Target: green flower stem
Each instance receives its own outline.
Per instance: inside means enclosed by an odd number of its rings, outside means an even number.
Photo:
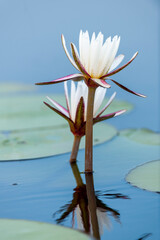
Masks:
[[[70,159],[70,163],[72,163],[76,162],[77,158],[77,156],[79,148],[81,137],[82,136],[74,135],[74,140],[71,154]]]
[[[95,92],[96,88],[92,87],[88,87],[88,99],[87,108],[86,125],[86,131],[85,148],[85,172],[93,172],[93,116],[94,100]]]

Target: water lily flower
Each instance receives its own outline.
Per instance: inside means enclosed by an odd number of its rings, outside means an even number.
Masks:
[[[127,88],[121,84],[114,80],[109,78],[111,76],[119,72],[126,67],[135,59],[139,52],[136,52],[130,60],[125,64],[121,67],[117,68],[124,58],[123,54],[116,56],[119,47],[120,41],[120,37],[114,36],[112,40],[109,36],[104,43],[104,35],[100,32],[96,38],[95,33],[93,33],[91,39],[89,37],[88,31],[84,32],[83,33],[81,29],[79,37],[79,54],[75,44],[71,43],[72,58],[67,49],[64,36],[61,36],[62,42],[63,47],[66,54],[71,63],[80,73],[72,74],[52,81],[48,82],[37,83],[37,85],[52,84],[69,80],[81,81],[83,78],[88,86],[96,87],[100,86],[106,88],[110,88],[110,84],[106,81],[110,80],[123,89],[133,94],[143,97],[146,97],[143,95],[135,92]]]
[[[81,138],[85,135],[86,127],[86,118],[87,108],[86,110],[88,95],[88,88],[84,82],[78,82],[77,87],[73,81],[71,81],[71,88],[70,101],[68,91],[67,82],[64,83],[64,87],[66,100],[67,109],[62,106],[54,100],[48,97],[46,98],[53,104],[51,105],[47,104],[49,103],[44,102],[47,106],[68,121],[70,128],[70,129],[74,136],[74,142],[70,161],[76,161],[77,153],[78,151]],[[111,113],[104,115],[102,115],[112,102],[115,97],[116,93],[115,93],[111,96],[109,100],[102,110],[98,112],[98,110],[100,107],[102,103],[106,93],[107,88],[105,88],[100,87],[96,89],[94,102],[93,115],[93,124],[119,115],[125,112],[127,110],[122,110]]]
[[[104,35],[100,32],[96,38],[95,33],[93,33],[91,39],[89,37],[88,31],[84,32],[83,33],[81,29],[79,37],[79,54],[75,45],[72,42],[71,45],[72,58],[67,49],[64,36],[62,34],[62,44],[65,52],[72,65],[78,70],[78,73],[69,75],[49,82],[36,83],[38,84],[36,85],[53,84],[70,80],[79,81],[84,80],[88,88],[88,99],[86,119],[86,125],[85,136],[86,134],[85,143],[85,172],[92,172],[93,166],[93,111],[95,93],[96,87],[110,88],[109,80],[113,82],[121,88],[129,92],[138,96],[145,97],[144,95],[135,92],[131,90],[114,80],[109,77],[117,73],[129,65],[137,56],[138,52],[136,52],[133,56],[127,63],[120,67],[117,66],[123,61],[124,55],[122,54],[116,56],[119,47],[120,41],[120,37],[114,36],[112,40],[110,36],[104,43]],[[83,109],[83,104],[82,99],[80,105]]]

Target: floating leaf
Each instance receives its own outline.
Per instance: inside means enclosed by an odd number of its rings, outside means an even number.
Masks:
[[[47,223],[22,220],[20,220],[0,219],[0,231],[1,239],[6,240],[35,240],[52,240],[56,239],[75,240],[86,240],[90,238],[86,235],[82,233],[72,229]]]
[[[73,134],[70,132],[68,124],[63,124],[65,125],[60,125],[52,127],[39,128],[35,128],[28,130],[6,131],[0,132],[0,161],[11,160],[18,160],[38,158],[43,157],[70,152],[72,148],[73,140]],[[113,126],[105,124],[98,124],[94,126],[94,144],[99,144],[111,139],[117,134],[116,130]],[[83,137],[80,147],[83,149],[85,145],[84,140],[85,140]]]
[[[130,139],[131,140],[141,143],[149,145],[160,145],[160,134],[153,131],[145,128],[140,128],[142,129],[126,129],[121,131],[120,134],[122,136],[124,136]]]
[[[47,126],[55,126],[60,125],[67,122],[65,120],[49,109],[47,108],[43,102],[45,98],[45,96],[35,95],[37,96],[33,96],[25,95],[27,96],[23,96],[3,98],[0,99],[0,130],[14,130],[25,129],[42,127]]]
[[[142,189],[143,189],[156,192],[160,192],[160,177],[159,173],[160,167],[160,160],[156,160],[158,161],[153,161],[149,162],[137,167],[129,172],[129,173],[126,177],[126,181],[133,185]]]
[[[0,99],[0,130],[12,130],[25,129],[37,127],[54,126],[60,125],[65,123],[65,120],[49,109],[44,105],[43,101],[47,99],[46,98],[45,95],[41,95],[35,94],[37,95],[15,96],[9,97],[5,97]],[[122,109],[131,109],[132,107],[133,106],[129,103],[122,101],[114,101],[110,106],[106,112],[113,112]],[[51,97],[64,106],[66,105],[64,96],[60,95],[53,95]],[[107,102],[106,98],[103,105]]]

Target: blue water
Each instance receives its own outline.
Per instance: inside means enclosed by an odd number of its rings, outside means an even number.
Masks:
[[[125,177],[129,170],[136,166],[152,160],[159,159],[159,147],[140,144],[130,141],[123,137],[116,137],[110,142],[99,145],[94,148],[94,179],[96,195],[100,200],[110,208],[119,212],[120,216],[118,221],[113,217],[112,212],[108,211],[106,213],[109,219],[112,229],[108,230],[104,225],[103,230],[102,239],[131,239],[136,240],[145,234],[149,234],[148,239],[157,240],[160,233],[158,228],[159,222],[159,194],[139,189],[132,186],[125,181]],[[64,205],[68,204],[72,201],[74,190],[76,186],[76,182],[72,173],[70,165],[68,161],[69,154],[62,155],[36,160],[5,162],[0,162],[0,187],[1,191],[0,206],[0,218],[26,219],[56,223],[56,221],[61,215],[60,213],[54,214],[61,209]],[[80,171],[84,171],[84,150],[80,150],[78,157],[78,166]],[[72,227],[72,213],[65,220],[62,225]],[[84,184],[85,184],[84,174],[81,174]],[[128,150],[130,154],[128,156]]]

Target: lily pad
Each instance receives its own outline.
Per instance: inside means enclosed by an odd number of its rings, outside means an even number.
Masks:
[[[153,161],[149,162],[137,167],[129,172],[129,173],[126,177],[126,181],[133,185],[134,186],[139,187],[139,188],[155,192],[160,192],[160,178],[159,172],[160,174],[160,160],[156,160],[158,161]]]
[[[0,130],[14,130],[25,129],[42,127],[47,126],[56,126],[61,124],[66,123],[66,121],[55,113],[46,107],[43,103],[45,97],[37,94],[36,96],[30,95],[13,97],[3,98],[0,99],[0,110],[1,108],[0,117]]]
[[[82,233],[72,229],[47,223],[30,221],[20,220],[0,219],[0,227],[1,239],[6,240],[35,240],[46,240],[59,239],[59,240],[63,239],[68,240],[76,240],[74,239],[81,240],[86,240],[90,238],[86,235]]]
[[[60,125],[51,127],[39,128],[35,128],[28,130],[4,131],[0,133],[0,161],[11,160],[18,160],[31,159],[50,156],[64,153],[72,151],[73,138],[73,134],[70,132],[68,124]],[[98,124],[94,126],[94,145],[102,143],[113,138],[117,134],[117,130],[113,126],[105,124]],[[86,139],[82,138],[80,148],[84,148],[85,144],[85,140]]]
[[[139,129],[127,129],[120,131],[120,135],[123,136],[124,136],[130,139],[131,140],[144,144],[151,145],[160,145],[160,134],[152,131],[153,130],[145,129],[147,128],[143,128]]]
[[[31,84],[15,83],[16,82],[10,83],[12,82],[8,83],[3,82],[1,83],[0,84],[0,93],[5,93],[3,94],[10,93],[25,92],[32,91],[36,89],[36,87],[35,86]]]
[[[49,126],[57,126],[65,123],[66,121],[61,117],[46,107],[42,102],[46,100],[45,95],[41,95],[38,94],[34,95],[29,95],[6,97],[1,97],[0,100],[0,130],[14,130],[34,128]],[[112,103],[109,107],[107,111],[109,114],[109,112],[113,112],[122,109],[131,109],[132,105],[129,103],[123,101],[119,101],[117,100]],[[55,96],[51,96],[51,97],[64,106],[66,105],[64,96],[62,95],[53,95]],[[105,98],[104,105],[107,100]]]

